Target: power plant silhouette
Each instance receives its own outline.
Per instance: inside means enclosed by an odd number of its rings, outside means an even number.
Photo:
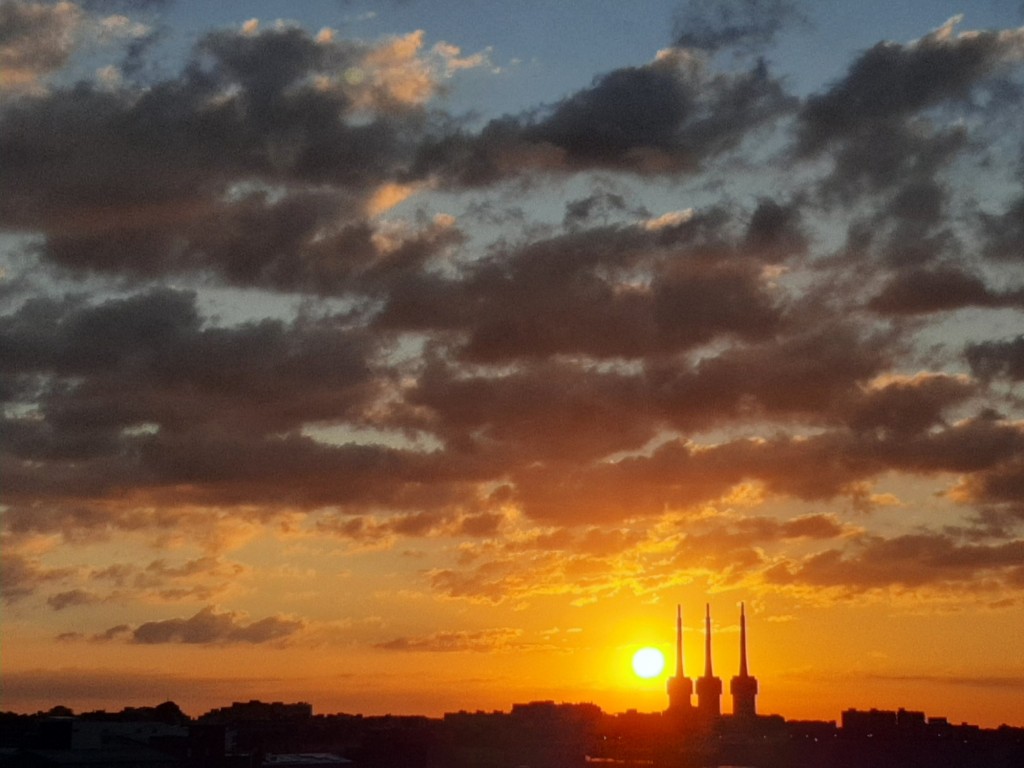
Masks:
[[[669,704],[666,714],[683,722],[705,722],[715,720],[721,716],[722,679],[713,674],[710,607],[706,604],[705,621],[705,663],[704,674],[696,679],[697,704],[693,705],[694,682],[685,676],[683,653],[683,628],[681,607],[677,605],[676,630],[676,674],[667,681]],[[756,718],[756,697],[758,690],[758,680],[749,674],[747,663],[745,609],[741,602],[740,619],[740,662],[739,673],[730,680],[730,687],[733,703],[732,713],[734,718],[740,720],[752,720]]]

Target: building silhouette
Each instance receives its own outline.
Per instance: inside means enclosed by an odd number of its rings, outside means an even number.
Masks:
[[[152,707],[127,707],[117,714],[101,711],[78,714],[61,705],[32,716],[0,711],[0,768],[510,768],[699,768],[703,766],[748,766],[752,768],[1016,768],[1024,767],[1024,728],[1002,725],[992,730],[965,723],[957,725],[917,710],[843,710],[842,721],[786,720],[780,715],[756,714],[757,680],[748,671],[745,608],[741,603],[739,671],[731,680],[732,714],[721,713],[722,680],[713,674],[710,608],[705,611],[705,671],[695,681],[684,674],[682,607],[676,606],[676,673],[667,683],[669,706],[664,712],[607,714],[593,703],[556,703],[552,700],[513,704],[510,711],[449,712],[441,719],[418,715],[315,714],[309,702],[236,702],[191,719],[171,701]]]

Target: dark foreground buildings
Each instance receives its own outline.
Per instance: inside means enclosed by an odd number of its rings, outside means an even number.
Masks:
[[[1021,768],[1024,764],[1024,728],[984,729],[966,724],[956,725],[912,711],[846,710],[838,726],[835,721],[785,721],[781,716],[756,713],[757,680],[747,672],[745,616],[741,606],[739,672],[730,680],[732,714],[721,713],[722,680],[712,674],[710,610],[705,611],[705,668],[695,685],[684,673],[681,610],[677,609],[675,674],[668,682],[668,707],[664,712],[607,714],[592,704],[559,704],[549,701],[514,705],[510,712],[456,712],[437,718],[407,716],[315,715],[310,704],[248,702],[215,709],[193,720],[170,701],[157,706],[76,715],[62,706],[34,716],[0,712],[0,768],[415,768],[699,768],[719,766],[750,766],[756,768]]]

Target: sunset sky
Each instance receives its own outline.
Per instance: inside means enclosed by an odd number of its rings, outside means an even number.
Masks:
[[[182,0],[0,0],[0,557],[2,588],[0,709],[31,712],[62,703],[78,711],[175,701],[192,716],[239,699],[310,701],[316,711],[438,715],[541,699],[594,703],[611,712],[666,708],[665,676],[640,681],[629,660],[642,645],[672,651],[676,604],[683,605],[687,674],[703,671],[703,605],[712,606],[715,672],[727,680],[738,671],[739,603],[746,603],[750,671],[760,679],[759,712],[835,720],[846,707],[909,708],[981,725],[1024,724],[1024,5],[1018,0],[822,0],[636,0],[189,2]]]

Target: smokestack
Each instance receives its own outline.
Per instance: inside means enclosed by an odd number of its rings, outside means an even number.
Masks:
[[[712,664],[711,634],[710,611],[709,604],[706,604],[705,633],[705,671],[704,676],[708,678],[713,677]]]
[[[748,676],[746,645],[745,616],[744,605],[741,601],[740,634],[740,667],[739,676],[744,677]]]
[[[714,720],[720,716],[721,708],[722,680],[713,676],[711,644],[710,606],[706,603],[705,628],[705,674],[697,680],[698,709],[705,720]]]
[[[733,698],[733,714],[738,718],[749,721],[756,718],[756,697],[758,690],[758,680],[748,673],[746,646],[745,607],[741,602],[740,631],[740,663],[739,674],[732,678],[730,687]]]
[[[677,626],[676,649],[676,677],[680,678],[684,677],[683,660],[682,627],[681,606],[677,604]]]

